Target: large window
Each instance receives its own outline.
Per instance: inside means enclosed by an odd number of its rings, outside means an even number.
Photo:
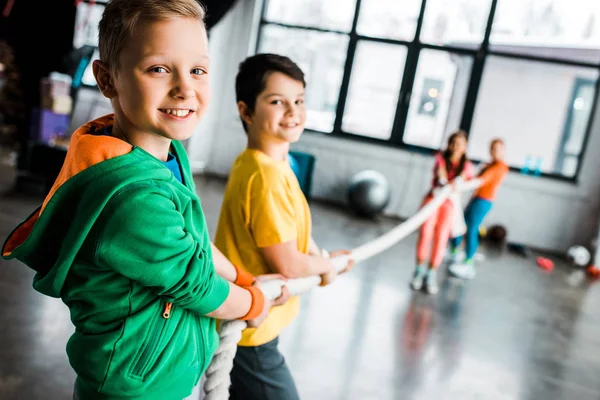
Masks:
[[[103,11],[108,0],[92,1],[82,1],[77,4],[76,16],[74,29],[73,46],[76,49],[86,45],[98,47],[98,25],[101,19]]]
[[[407,147],[431,151],[441,148],[452,131],[461,128],[469,132],[469,157],[479,161],[487,161],[489,140],[500,136],[507,143],[507,160],[513,169],[534,168],[543,175],[572,180],[577,177],[597,98],[600,67],[600,0],[306,0],[266,0],[256,52],[274,52],[290,56],[307,74],[307,129],[319,132],[398,147]]]

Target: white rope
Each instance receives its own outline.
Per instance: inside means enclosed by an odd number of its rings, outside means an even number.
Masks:
[[[220,343],[206,372],[206,380],[204,384],[204,390],[206,394],[205,399],[229,399],[229,388],[231,383],[230,374],[233,366],[233,362],[237,349],[237,345],[241,339],[243,330],[247,325],[246,321],[234,320],[229,321],[224,321],[219,331]]]
[[[388,249],[407,236],[422,225],[433,212],[447,199],[455,192],[462,192],[472,190],[480,185],[479,178],[464,182],[458,182],[455,189],[450,185],[445,186],[435,193],[433,199],[423,207],[413,216],[401,224],[379,237],[352,250],[349,256],[340,256],[331,260],[339,273],[346,268],[349,257],[357,263],[365,260]],[[247,325],[245,321],[233,320],[223,322],[219,333],[220,337],[220,344],[206,372],[206,381],[204,385],[205,400],[225,400],[229,398],[230,375],[238,343],[241,338],[241,332]],[[305,278],[291,279],[286,282],[279,280],[275,280],[262,283],[260,287],[267,299],[273,300],[281,295],[281,288],[284,284],[293,296],[300,295],[319,285],[321,281],[320,275]]]

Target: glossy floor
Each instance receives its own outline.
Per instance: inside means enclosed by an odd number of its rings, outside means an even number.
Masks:
[[[303,296],[301,316],[281,335],[281,348],[293,372],[302,398],[307,400],[466,399],[600,399],[600,287],[586,280],[581,272],[559,263],[553,273],[546,273],[536,267],[534,262],[496,249],[482,249],[488,258],[479,265],[477,279],[466,283],[440,274],[441,291],[434,297],[412,292],[407,285],[412,271],[416,236],[412,235],[392,249],[357,266],[351,273],[341,277],[330,287],[315,289]],[[31,288],[33,272],[17,262],[0,262],[0,400],[42,399],[46,400],[71,399],[74,376],[65,354],[65,344],[73,329],[66,309],[60,301],[42,296]],[[393,227],[397,222],[388,220],[376,222],[356,219],[343,210],[313,202],[314,236],[327,249],[350,248],[370,240]],[[3,194],[0,198],[0,240],[40,202],[39,198],[10,194],[10,171],[2,170]],[[199,178],[197,183],[212,234],[215,227],[224,184],[221,180]]]

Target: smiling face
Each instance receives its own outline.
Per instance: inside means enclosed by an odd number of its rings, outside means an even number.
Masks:
[[[249,111],[243,103],[239,105],[241,114],[248,127],[248,136],[260,135],[263,139],[273,142],[283,142],[292,143],[298,141],[303,131],[306,118],[306,111],[304,103],[304,84],[280,72],[273,72],[266,79],[265,89],[257,96],[256,103],[253,111]]]
[[[194,18],[173,18],[166,20],[140,22],[133,35],[121,53],[118,65],[115,70],[110,72],[100,63],[94,70],[100,88],[105,96],[110,98],[115,112],[115,130],[122,132],[129,140],[147,143],[139,147],[158,147],[170,144],[170,140],[185,140],[191,136],[205,111],[210,97],[210,91],[208,75],[209,66],[207,34],[202,21]]]

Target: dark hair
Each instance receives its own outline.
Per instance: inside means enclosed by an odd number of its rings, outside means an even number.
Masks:
[[[459,176],[463,172],[465,165],[467,161],[466,153],[462,155],[459,163],[457,167],[453,170],[451,159],[452,151],[451,153],[450,147],[454,142],[457,138],[462,137],[467,141],[467,133],[463,130],[458,130],[451,134],[448,139],[446,148],[442,154],[445,162],[446,170],[449,176],[451,171],[454,171],[454,176]]]
[[[237,102],[244,102],[247,106],[250,112],[254,111],[258,95],[265,89],[267,80],[270,75],[275,72],[280,72],[297,81],[301,82],[304,87],[306,86],[303,71],[292,60],[287,57],[275,54],[265,53],[250,56],[240,63],[235,85],[236,97]],[[242,120],[243,128],[247,131],[246,123]]]

